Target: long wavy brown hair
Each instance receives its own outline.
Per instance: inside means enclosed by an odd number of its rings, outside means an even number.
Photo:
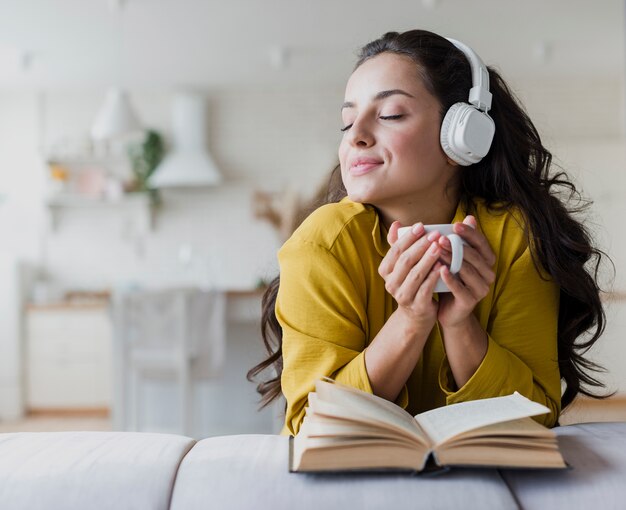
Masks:
[[[489,153],[469,171],[461,172],[460,199],[468,211],[473,210],[472,197],[481,197],[491,209],[519,208],[526,218],[526,233],[536,265],[545,269],[560,288],[560,302],[558,322],[558,365],[565,388],[561,400],[563,409],[580,393],[592,397],[601,398],[590,389],[604,386],[595,374],[604,370],[583,356],[603,333],[606,322],[598,281],[601,260],[607,256],[593,245],[591,236],[583,224],[575,218],[592,203],[583,199],[564,171],[551,172],[552,155],[543,145],[537,130],[520,103],[496,70],[488,66],[493,105],[490,113],[496,125],[495,136]],[[426,87],[441,103],[441,119],[452,104],[466,100],[472,83],[470,66],[466,56],[445,38],[427,31],[413,30],[404,33],[390,32],[361,48],[355,69],[369,59],[386,52],[407,56],[413,60]],[[282,351],[282,331],[273,311],[281,278],[277,275],[265,292],[262,304],[262,335],[269,357],[248,371],[248,380],[253,381],[264,369],[273,368],[274,376],[257,384],[262,408],[281,395]],[[339,166],[331,174],[326,203],[337,201],[347,194],[340,178]]]

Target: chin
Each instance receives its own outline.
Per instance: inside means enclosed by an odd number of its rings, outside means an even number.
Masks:
[[[347,195],[350,200],[357,203],[370,203],[373,197],[372,198],[371,194],[365,193],[358,191],[352,192],[348,191]]]
[[[381,194],[376,192],[379,191],[372,186],[360,186],[348,185],[346,188],[348,198],[354,202],[361,203],[370,203],[375,200]]]

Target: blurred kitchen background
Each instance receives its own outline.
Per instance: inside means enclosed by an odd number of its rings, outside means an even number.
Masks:
[[[467,42],[490,65],[495,65],[522,100],[555,158],[594,203],[587,216],[589,228],[616,265],[603,270],[609,323],[604,337],[590,355],[608,369],[600,377],[617,395],[601,405],[581,399],[562,421],[626,419],[626,240],[621,223],[626,216],[624,1],[397,0],[392,2],[309,0],[1,0],[0,11],[0,431],[93,429],[175,432],[200,437],[218,434],[278,432],[282,420],[280,402],[259,412],[255,390],[244,374],[264,356],[259,325],[262,287],[277,274],[276,251],[336,164],[344,87],[359,47],[387,31],[424,28]]]

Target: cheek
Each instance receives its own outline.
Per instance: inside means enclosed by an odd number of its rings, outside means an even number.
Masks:
[[[391,141],[390,139],[390,146],[393,152],[406,158],[410,161],[415,161],[415,157],[423,161],[430,161],[434,159],[439,159],[442,152],[440,145],[439,135],[439,131],[435,129],[420,129],[413,132],[397,133]]]
[[[388,146],[393,154],[403,157],[410,157],[421,152],[431,143],[430,140],[425,140],[422,133],[404,132],[402,133],[398,133],[391,137],[388,143]]]

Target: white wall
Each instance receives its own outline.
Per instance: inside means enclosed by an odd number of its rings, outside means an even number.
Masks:
[[[47,168],[43,164],[45,149],[63,139],[78,142],[84,138],[105,91],[97,90],[49,91],[42,93],[3,92],[0,96],[0,192],[8,199],[0,208],[0,238],[8,255],[42,265],[59,289],[88,289],[137,285],[151,286],[211,283],[226,289],[252,288],[259,278],[273,278],[278,270],[275,255],[280,240],[269,224],[252,218],[251,196],[253,189],[278,190],[290,184],[306,195],[312,193],[334,163],[340,124],[338,110],[342,95],[333,89],[326,93],[313,90],[209,90],[210,149],[224,175],[226,183],[213,189],[165,193],[163,206],[158,210],[154,230],[145,232],[136,226],[137,217],[121,209],[68,210],[61,213],[56,231],[49,230],[43,196]],[[263,358],[258,328],[233,326],[229,332],[227,367],[228,378],[201,386],[195,401],[200,409],[198,428],[202,435],[229,428],[243,432],[276,430],[270,409],[257,415],[254,387],[244,379],[246,370]],[[133,91],[133,100],[145,125],[169,134],[169,93],[165,91]],[[0,338],[0,358],[17,370],[21,363],[11,331]],[[199,259],[193,268],[184,268],[178,263],[177,251],[182,243],[192,244]],[[0,394],[0,417],[9,418],[16,414],[8,411],[9,399]],[[11,378],[11,397],[18,397],[19,374]],[[168,427],[158,412],[147,420]],[[16,306],[14,292],[5,286],[6,297]],[[230,400],[235,403],[227,416],[222,413]],[[208,259],[211,272],[207,277],[202,263]],[[169,393],[157,388],[163,402]],[[2,307],[1,314],[7,314],[9,307]]]
[[[13,340],[19,338],[21,327],[21,311],[20,304],[21,288],[19,280],[19,263],[12,255],[0,250],[0,280],[3,284],[0,296],[0,418],[17,419],[22,415],[24,403],[21,363],[23,350],[21,343]]]
[[[608,253],[615,263],[617,271],[613,273],[609,265],[604,267],[603,286],[606,290],[623,291],[626,287],[626,242],[620,222],[626,211],[626,149],[624,123],[626,117],[623,80],[590,78],[586,80],[567,81],[541,80],[515,81],[515,88],[540,132],[543,141],[553,154],[553,171],[561,169],[568,173],[584,198],[593,202],[585,217],[585,224],[599,247]],[[609,279],[615,275],[614,285]]]
[[[225,177],[225,185],[203,191],[164,193],[164,206],[157,212],[155,231],[144,233],[138,228],[133,215],[114,210],[64,211],[56,231],[48,231],[40,202],[46,170],[39,146],[50,147],[60,140],[82,140],[103,97],[102,91],[49,92],[37,94],[4,94],[3,99],[11,108],[3,110],[0,145],[12,135],[20,138],[20,145],[13,150],[0,150],[0,169],[18,169],[7,172],[2,188],[11,200],[3,207],[4,229],[11,238],[19,238],[14,250],[45,265],[60,285],[79,287],[109,287],[131,283],[159,284],[180,281],[182,269],[177,261],[177,250],[182,243],[191,243],[200,256],[211,258],[217,285],[229,288],[253,287],[258,279],[273,275],[276,271],[275,256],[279,240],[269,225],[252,217],[251,196],[253,189],[279,190],[289,184],[310,194],[334,163],[339,133],[338,106],[341,100],[341,93],[296,90],[236,91],[210,91],[210,148]],[[135,90],[133,100],[145,125],[169,134],[169,93]],[[8,219],[20,217],[19,229]],[[31,122],[22,128],[17,124],[25,119]]]
[[[8,194],[8,199],[0,208],[0,235],[4,252],[44,264],[60,286],[78,288],[111,287],[133,284],[160,285],[202,279],[201,271],[184,273],[177,261],[177,251],[181,243],[193,243],[197,253],[212,260],[213,282],[225,288],[252,287],[259,277],[272,277],[276,271],[277,234],[266,224],[251,217],[250,195],[253,188],[278,189],[288,184],[310,194],[335,163],[340,123],[339,108],[343,98],[343,86],[320,88],[286,88],[209,90],[210,137],[209,147],[226,179],[225,185],[202,192],[167,194],[153,231],[143,233],[135,228],[134,219],[119,212],[86,211],[64,214],[57,232],[46,231],[46,214],[41,202],[46,168],[42,163],[42,148],[63,137],[84,138],[104,95],[104,90],[51,90],[40,93],[9,91],[0,92],[0,194]],[[626,288],[622,267],[626,267],[626,244],[619,221],[624,215],[624,146],[622,137],[623,99],[621,80],[596,78],[585,82],[514,80],[513,84],[555,155],[596,203],[592,212],[600,225],[598,239],[617,264],[617,290]],[[131,90],[132,100],[145,124],[169,134],[169,90]],[[620,360],[626,358],[626,346],[620,341],[622,328],[612,318],[599,357],[608,360],[610,383],[626,391],[625,368]],[[233,352],[238,356],[250,347],[245,341],[260,342],[257,331],[252,339],[248,331]],[[5,339],[0,342],[0,359],[16,353],[4,349]],[[592,101],[585,96],[587,90],[595,90]],[[252,387],[241,379],[244,392]],[[237,371],[244,376],[242,364]]]
[[[217,284],[229,288],[252,287],[260,277],[269,277],[276,271],[275,256],[279,240],[267,223],[252,218],[251,195],[253,188],[277,190],[289,184],[309,195],[335,164],[340,125],[339,108],[343,95],[342,86],[329,86],[326,90],[314,89],[208,90],[210,123],[209,147],[225,177],[225,185],[203,191],[165,194],[164,207],[157,213],[155,230],[144,234],[136,225],[134,216],[120,211],[69,211],[60,217],[60,228],[55,232],[46,231],[46,216],[41,204],[45,172],[42,152],[59,140],[83,140],[105,93],[99,90],[50,91],[43,93],[0,93],[0,193],[9,193],[8,203],[0,207],[0,233],[9,241],[10,250],[46,265],[63,286],[108,287],[128,283],[170,283],[184,277],[176,255],[181,243],[192,243],[199,255],[211,258]],[[613,219],[621,206],[623,177],[624,145],[622,141],[623,97],[619,80],[536,81],[510,80],[539,128],[546,144],[554,151],[555,161],[571,173],[586,194],[596,201],[595,210],[609,235],[599,238],[621,267],[625,265],[626,246]],[[145,125],[169,134],[169,91],[132,90],[132,99]],[[581,101],[588,90],[594,90],[594,101]]]
[[[626,237],[622,219],[626,217],[626,149],[624,124],[626,109],[624,105],[624,80],[597,77],[584,80],[569,81],[537,80],[518,81],[516,89],[525,103],[545,142],[554,155],[554,163],[569,173],[585,198],[594,201],[585,216],[585,225],[598,246],[610,256],[615,268],[606,259],[602,266],[600,282],[602,290],[626,295]],[[626,392],[626,344],[623,340],[626,327],[624,320],[625,302],[605,300],[607,319],[605,332],[588,355],[608,371],[597,377],[607,385],[607,390]]]

